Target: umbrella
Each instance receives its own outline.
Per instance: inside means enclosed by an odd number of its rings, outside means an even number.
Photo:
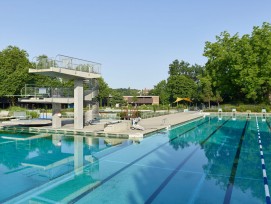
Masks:
[[[176,103],[183,100],[185,101],[192,102],[189,98],[181,98],[177,97],[176,101],[173,103]]]

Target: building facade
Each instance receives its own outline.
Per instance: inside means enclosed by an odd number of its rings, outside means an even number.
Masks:
[[[128,104],[137,105],[159,105],[159,96],[136,96],[136,100],[135,101],[135,96],[123,96],[124,100],[128,102]]]

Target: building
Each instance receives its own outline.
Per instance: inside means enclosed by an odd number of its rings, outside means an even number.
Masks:
[[[159,105],[159,96],[123,96],[124,100],[128,102],[128,104],[137,105]],[[133,98],[136,97],[136,100]]]

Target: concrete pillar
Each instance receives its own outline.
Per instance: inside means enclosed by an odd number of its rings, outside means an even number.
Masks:
[[[83,129],[83,80],[81,79],[77,79],[75,80],[74,81],[74,128],[77,129]]]
[[[90,121],[94,119],[98,119],[99,117],[99,102],[98,102],[96,97],[98,96],[98,88],[99,90],[98,84],[98,80],[96,79],[91,79],[90,82],[89,86],[90,86],[88,91],[85,91],[86,94],[87,92],[88,98],[87,96],[88,101],[86,101],[86,104],[89,108],[90,109],[83,114],[85,114],[84,119],[85,117],[85,122],[86,122]]]
[[[99,116],[99,102],[97,101],[95,101],[92,106],[92,113],[93,117],[98,118]],[[92,98],[95,100],[99,93],[99,86],[98,81],[97,79],[93,79],[94,81],[94,85],[93,89]]]
[[[60,116],[61,108],[61,104],[53,103],[52,106],[52,128],[61,128],[62,124],[61,126],[61,114]]]
[[[99,88],[98,80],[96,79],[92,79],[93,81],[93,87],[92,98],[93,102],[92,109],[92,117],[94,118],[98,118],[99,116],[99,101],[98,103],[97,99]]]
[[[83,167],[84,156],[83,153],[83,140],[84,138],[80,136],[76,137],[75,135],[74,140],[74,172],[77,174],[79,174],[84,170],[80,167]]]
[[[86,137],[86,143],[89,147],[94,146],[98,146],[99,144],[99,138]]]

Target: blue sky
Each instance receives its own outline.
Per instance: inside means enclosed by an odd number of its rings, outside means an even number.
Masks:
[[[61,54],[102,63],[102,76],[111,88],[135,88],[139,89],[150,88],[168,77],[168,65],[176,59],[183,60],[192,64],[204,65],[206,58],[202,56],[206,41],[215,41],[215,36],[226,30],[232,34],[238,33],[242,35],[251,33],[253,26],[261,26],[263,22],[271,22],[271,0],[265,0],[258,1],[252,0],[148,0],[48,0],[44,1],[30,0],[1,0],[0,5],[0,51],[10,45],[14,45],[28,52],[30,61],[33,57],[43,54],[52,57]]]

